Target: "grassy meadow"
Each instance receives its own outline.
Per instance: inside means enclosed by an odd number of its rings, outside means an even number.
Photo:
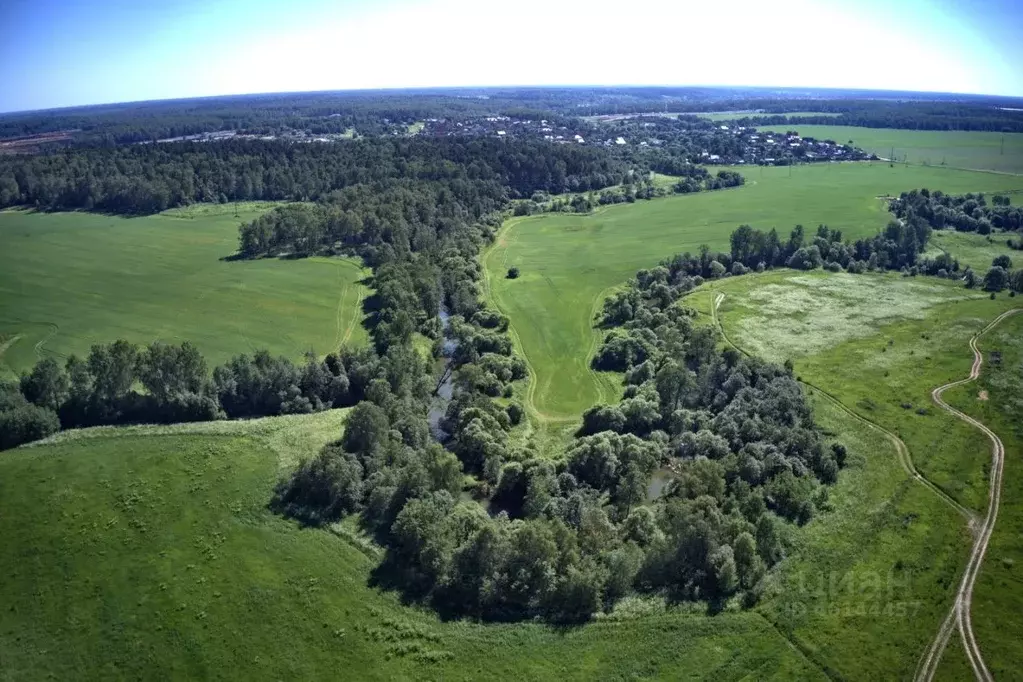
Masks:
[[[825,679],[822,671],[795,648],[758,612],[726,612],[710,618],[695,609],[666,609],[664,605],[642,600],[590,625],[566,630],[533,623],[484,625],[470,622],[442,622],[431,612],[403,605],[396,595],[369,586],[379,550],[347,522],[328,530],[304,529],[269,512],[266,506],[281,470],[340,434],[343,410],[318,414],[210,424],[96,429],[63,433],[50,442],[0,455],[0,498],[6,502],[0,524],[5,551],[0,554],[0,668],[3,679],[326,679],[357,670],[358,679],[401,680],[496,679],[744,679]]]
[[[800,125],[795,127],[802,135],[821,139],[830,139],[843,143],[851,140],[858,146],[883,158],[890,158],[894,148],[894,157],[897,161],[930,166],[993,171],[1016,174],[1023,174],[1023,133],[974,132],[968,131],[921,131],[894,129],[880,129],[844,126]],[[763,130],[783,132],[794,127],[790,124],[786,126],[764,126]],[[932,189],[943,189],[939,186],[923,185]]]
[[[883,438],[818,397],[813,398],[820,423],[850,448],[850,459],[830,497],[830,506],[802,531],[789,530],[790,553],[770,578],[758,608],[707,615],[698,606],[668,607],[655,600],[627,600],[615,612],[584,626],[565,629],[535,623],[497,624],[440,621],[429,611],[401,604],[397,595],[371,587],[379,550],[349,521],[325,530],[304,529],[267,511],[274,481],[299,460],[339,434],[345,411],[234,422],[92,429],[62,433],[47,442],[0,456],[0,495],[6,502],[0,525],[6,551],[1,556],[0,661],[7,679],[201,677],[240,679],[304,679],[334,676],[338,670],[358,670],[360,679],[670,679],[741,680],[909,677],[946,603],[944,586],[953,582],[963,533],[954,511],[906,480]]]
[[[550,419],[572,420],[594,403],[615,399],[618,390],[615,380],[592,372],[588,363],[601,337],[593,328],[593,316],[609,292],[629,280],[640,268],[647,268],[676,253],[697,250],[702,243],[725,251],[731,231],[744,222],[765,230],[775,226],[784,236],[799,222],[812,234],[820,222],[842,230],[847,239],[871,235],[882,229],[890,217],[881,196],[923,186],[955,193],[1023,189],[1023,177],[914,166],[906,167],[877,163],[743,169],[748,183],[739,188],[612,206],[587,215],[549,214],[508,221],[484,257],[490,301],[511,319],[512,334],[534,377],[526,396],[534,411]],[[519,267],[522,275],[513,281],[505,278],[508,267]]]
[[[361,324],[365,287],[358,282],[368,274],[355,261],[340,259],[225,261],[236,250],[238,223],[255,218],[268,205],[199,206],[136,219],[85,213],[0,212],[0,373],[9,376],[30,368],[40,357],[87,353],[92,344],[123,338],[137,343],[193,341],[212,365],[224,361],[234,354],[264,348],[296,358],[309,349],[325,354],[344,340],[363,342],[366,333]]]
[[[952,230],[933,231],[929,246],[930,251],[945,251],[956,257],[962,265],[970,267],[982,275],[992,266],[992,262],[997,256],[1008,255],[1016,268],[1023,264],[1023,251],[1012,249],[1007,245],[1007,234],[998,232],[986,236],[975,233],[959,232]]]
[[[77,678],[220,677],[244,679],[318,678],[358,669],[361,679],[771,679],[873,679],[910,677],[923,650],[944,614],[969,542],[961,517],[932,493],[907,479],[884,435],[850,418],[817,392],[810,394],[821,427],[849,447],[849,461],[830,493],[828,506],[803,530],[787,529],[788,556],[768,578],[760,604],[751,611],[707,615],[698,606],[668,607],[655,600],[632,600],[586,626],[564,629],[534,623],[492,624],[441,621],[429,611],[401,604],[397,595],[371,587],[379,550],[348,520],[329,529],[304,529],[267,511],[273,485],[284,472],[340,433],[345,411],[234,422],[88,429],[63,433],[38,445],[5,453],[0,459],[0,496],[6,503],[0,526],[7,551],[1,554],[0,658],[6,678]],[[756,276],[715,283],[727,296],[721,307],[725,329],[740,340],[742,286]],[[969,366],[964,341],[961,353],[950,350],[939,371],[917,379],[913,389]],[[717,288],[698,291],[691,303],[708,316]],[[780,285],[804,273],[779,272],[759,277]],[[810,377],[812,354],[796,361],[797,371]],[[985,319],[1009,300],[983,301]],[[892,333],[890,324],[875,331],[875,341]],[[1006,340],[1019,339],[1018,331],[1005,327]],[[1015,547],[1018,538],[1007,532],[1005,542]],[[925,319],[893,324],[925,325]]]
[[[932,279],[780,271],[715,282],[686,299],[707,317],[719,294],[726,294],[717,312],[726,335],[742,348],[777,361],[791,357],[797,374],[805,381],[833,395],[862,416],[896,433],[907,445],[916,468],[960,503],[980,513],[986,509],[991,443],[978,430],[932,405],[929,392],[936,386],[967,376],[973,359],[967,340],[1003,311],[1023,307],[1023,301],[1003,294],[994,300],[951,283]],[[1018,421],[1023,385],[1023,314],[1009,318],[980,341],[987,362],[980,381],[948,391],[950,402],[993,428],[1006,444],[1006,471],[1002,510],[975,593],[973,616],[982,650],[997,677],[1009,677],[1023,665],[1018,614],[1023,596],[1016,565],[1023,560],[1023,489],[1019,455],[1023,453],[1023,429]],[[878,545],[858,559],[866,565],[886,560],[900,568],[890,580],[895,594],[919,593],[920,582],[934,580],[913,618],[926,642],[935,632],[952,599],[969,544],[963,518],[899,469],[893,448],[876,434],[874,443],[858,452],[877,458],[864,470],[851,472],[871,494],[892,496],[873,511],[884,514],[897,510],[904,538],[884,548],[885,532],[861,540]],[[814,546],[811,565],[828,561],[819,549],[857,541],[850,528],[825,540],[814,525],[798,539],[807,548]],[[805,633],[838,656],[850,653],[831,630],[835,622],[810,618]],[[784,605],[800,598],[801,586],[784,585],[765,611],[783,621],[803,608]],[[969,671],[957,640],[952,641],[942,662],[942,678],[959,679]],[[848,419],[833,421],[817,399],[816,413],[824,428],[857,439]],[[854,523],[859,515],[836,504],[837,515]],[[914,560],[907,556],[915,542],[929,550]],[[892,315],[877,316],[878,308]],[[834,492],[840,496],[844,480]]]
[[[944,397],[950,404],[984,423],[997,433],[1005,447],[1002,502],[998,519],[974,592],[973,611],[974,630],[995,679],[1010,679],[1023,670],[1023,652],[1018,644],[1023,640],[1023,622],[1019,619],[1023,609],[1023,586],[1020,573],[1023,568],[1023,421],[1019,418],[1023,411],[1023,314],[1015,314],[983,337],[978,344],[986,359],[979,382],[949,390]],[[987,443],[987,439],[977,432],[977,437]],[[1023,299],[1017,298],[1022,308]]]
[[[973,428],[931,405],[930,389],[967,375],[973,359],[967,345],[970,337],[1001,312],[1019,303],[1006,295],[991,301],[985,293],[965,290],[960,283],[927,278],[902,278],[897,275],[857,275],[779,271],[715,283],[712,291],[725,294],[718,313],[726,335],[742,348],[777,362],[792,358],[797,373],[806,381],[836,396],[852,409],[899,435],[910,449],[916,467],[960,504],[979,512],[987,507],[988,443]],[[704,293],[690,302],[700,310],[709,310],[710,294]]]

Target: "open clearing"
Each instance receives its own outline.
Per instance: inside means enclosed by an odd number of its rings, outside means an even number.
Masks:
[[[894,129],[880,129],[844,126],[800,125],[795,127],[801,135],[844,143],[851,140],[858,146],[883,158],[890,158],[894,148],[894,158],[900,162],[954,168],[988,170],[1018,174],[1023,173],[1023,133],[974,132],[966,131],[921,131]],[[761,129],[779,132],[794,128],[791,124],[787,126],[767,126]],[[917,185],[931,189],[944,189],[939,186]]]
[[[930,399],[931,388],[967,377],[973,359],[966,342],[1001,313],[1019,307],[1017,300],[1007,297],[966,300],[951,295],[945,302],[934,302],[935,291],[923,293],[923,303],[904,309],[905,319],[884,324],[868,312],[869,297],[857,305],[830,286],[852,276],[782,272],[719,281],[690,298],[689,303],[708,314],[712,300],[725,293],[718,314],[726,334],[741,347],[763,349],[778,358],[787,354],[794,360],[796,373],[809,384],[830,393],[860,415],[897,434],[907,445],[916,468],[954,499],[983,516],[987,509],[991,442],[974,427],[935,406]],[[948,389],[944,399],[993,428],[1006,443],[1005,487],[999,520],[974,593],[971,622],[986,663],[995,674],[1021,669],[1023,654],[1018,649],[1019,626],[1008,609],[1018,608],[1021,590],[1011,571],[1020,557],[1019,528],[1023,519],[1018,464],[1020,429],[1018,424],[1019,388],[1023,383],[1023,349],[1019,341],[1019,316],[1013,316],[980,340],[982,349],[996,348],[1001,356],[988,354],[979,389],[988,393],[989,400],[980,400],[976,383]],[[957,556],[959,565],[935,590],[945,601],[938,619],[920,618],[914,622],[934,634],[950,608],[960,581],[968,540],[947,546],[932,561],[946,561]],[[959,679],[970,674],[960,645],[953,639],[938,669],[939,676]],[[803,301],[803,309],[782,307],[765,310],[762,292],[771,288],[776,299]],[[858,324],[837,325],[833,310],[818,303],[827,298]],[[903,519],[907,525],[927,524],[915,510]],[[805,341],[807,336],[831,335],[823,351],[817,340]],[[900,552],[894,552],[889,559],[907,565]],[[966,531],[962,518],[951,523]],[[938,289],[946,283],[926,279]],[[1000,600],[1011,595],[1010,606]],[[999,406],[1000,397],[1010,404]]]
[[[614,396],[613,382],[590,371],[589,362],[601,336],[593,327],[593,315],[609,291],[629,280],[637,270],[654,266],[663,258],[707,244],[713,249],[727,250],[730,232],[745,222],[762,229],[776,227],[785,236],[798,222],[812,234],[819,222],[842,230],[847,239],[875,234],[890,218],[880,197],[923,186],[955,193],[1023,189],[1022,177],[916,166],[890,168],[886,163],[740,169],[747,175],[747,185],[739,188],[612,206],[588,215],[552,214],[508,221],[484,259],[491,301],[511,319],[511,328],[519,349],[531,367],[535,383],[527,394],[537,412],[570,421],[591,405]],[[508,267],[520,267],[519,279],[504,279]]]
[[[366,291],[359,282],[368,273],[353,261],[341,259],[222,261],[236,250],[238,223],[255,218],[265,207],[241,204],[237,213],[234,206],[199,206],[143,218],[124,218],[84,213],[0,212],[0,336],[19,338],[2,352],[0,374],[19,373],[46,355],[86,354],[91,345],[121,338],[140,343],[189,340],[197,345],[211,365],[225,361],[232,355],[261,348],[296,358],[309,349],[326,354],[346,338],[358,344],[366,340],[361,303]]]
[[[992,265],[994,258],[1001,255],[1008,255],[1016,268],[1023,263],[1023,251],[1011,249],[1006,242],[1008,234],[999,232],[986,236],[975,233],[958,232],[953,230],[941,230],[933,232],[929,247],[929,254],[934,251],[946,251],[956,257],[962,265],[969,266],[982,276]]]
[[[995,679],[1010,679],[1023,669],[1023,657],[1018,644],[1023,640],[1023,624],[1018,616],[1023,610],[1023,592],[1021,588],[1019,572],[1023,562],[1023,421],[1018,417],[1023,411],[1023,315],[1014,315],[981,339],[979,346],[985,357],[984,368],[978,384],[972,384],[949,390],[943,397],[949,404],[981,421],[998,434],[1005,447],[1002,503],[998,519],[983,566],[974,589],[972,604],[973,628],[987,664]],[[989,396],[988,400],[978,399],[978,388]]]

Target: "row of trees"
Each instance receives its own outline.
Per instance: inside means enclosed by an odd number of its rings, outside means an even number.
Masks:
[[[72,354],[63,365],[52,358],[42,359],[14,385],[5,386],[4,412],[21,426],[4,429],[4,447],[11,447],[48,435],[59,428],[132,423],[165,423],[306,413],[352,404],[363,396],[372,380],[378,360],[363,351],[344,349],[321,360],[309,353],[302,365],[260,350],[253,355],[239,355],[210,372],[204,358],[190,342],[175,345],[156,342],[144,347],[120,340],[111,343],[94,345],[85,359]]]
[[[808,100],[789,102],[761,102],[764,114],[749,116],[737,116],[737,124],[748,126],[809,125],[850,126],[873,128],[892,128],[913,130],[1023,132],[1023,114],[1013,109],[1014,105],[996,102],[934,101],[894,101],[871,98],[870,99]],[[784,113],[796,111],[830,113],[839,115],[814,115],[786,116]]]
[[[599,206],[619,204],[664,197],[671,193],[683,194],[742,186],[746,178],[737,172],[722,170],[712,175],[705,167],[686,163],[675,170],[679,180],[669,187],[656,184],[650,172],[638,178],[627,176],[621,186],[567,197],[551,197],[543,193],[535,193],[531,199],[515,203],[512,214],[519,216],[548,212],[588,213]]]

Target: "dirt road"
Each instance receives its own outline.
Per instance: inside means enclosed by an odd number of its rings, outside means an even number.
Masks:
[[[968,562],[951,608],[921,660],[914,679],[920,682],[931,682],[954,629],[959,628],[967,657],[977,679],[987,682],[994,680],[985,662],[973,631],[971,610],[973,590],[996,522],[1000,503],[1004,462],[1004,446],[999,437],[984,424],[947,404],[941,397],[948,389],[974,381],[979,377],[983,364],[983,356],[977,345],[979,338],[1010,316],[1023,312],[1022,307],[1001,314],[970,339],[969,346],[975,357],[968,377],[933,389],[931,398],[938,406],[982,431],[992,442],[992,463],[989,485],[989,505],[983,520],[978,522],[975,516],[920,473],[913,464],[907,447],[895,434],[856,413],[825,391],[809,384],[805,384],[818,391],[848,414],[887,435],[892,441],[908,474],[963,514],[974,537]],[[728,338],[718,317],[717,310],[725,295],[718,293],[712,306],[712,320],[727,344],[745,353]]]
[[[982,423],[947,404],[942,398],[943,393],[949,389],[975,380],[979,377],[983,362],[983,356],[977,345],[978,339],[1009,316],[1020,313],[1023,309],[1013,309],[1002,314],[971,338],[969,345],[974,355],[974,361],[968,377],[936,388],[932,391],[932,399],[940,407],[982,431],[992,442],[992,463],[989,485],[989,503],[986,515],[977,533],[955,600],[938,633],[922,660],[915,679],[922,681],[931,681],[952,633],[953,622],[962,635],[966,655],[977,679],[987,681],[994,680],[986,665],[972,628],[971,612],[973,589],[983,561],[997,518],[1000,502],[1004,461],[1004,447],[998,436]]]

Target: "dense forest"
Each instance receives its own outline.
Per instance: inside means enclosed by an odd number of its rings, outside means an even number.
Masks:
[[[752,604],[759,579],[783,554],[778,523],[805,523],[828,498],[820,482],[833,482],[846,454],[842,445],[826,446],[790,370],[716,350],[713,331],[694,327],[688,310],[677,304],[677,295],[661,296],[662,284],[641,274],[632,288],[638,298],[633,316],[610,334],[600,357],[611,355],[620,337],[634,338],[637,350],[607,367],[628,372],[623,402],[587,411],[578,437],[560,459],[549,460],[525,445],[511,446],[508,431],[522,419],[522,408],[513,401],[503,408],[492,397],[509,394],[510,382],[525,375],[525,365],[512,357],[506,319],[482,309],[454,320],[456,392],[445,417],[446,448],[431,443],[417,453],[408,412],[395,410],[396,399],[385,391],[357,405],[349,417],[342,442],[330,446],[279,486],[274,506],[309,523],[325,523],[355,512],[388,552],[376,579],[449,615],[502,620],[538,617],[557,622],[583,621],[633,591],[660,593],[677,600],[723,600],[740,591]],[[648,500],[647,487],[656,469],[671,462],[665,494]],[[474,501],[460,499],[462,470],[472,475]]]
[[[537,190],[555,193],[596,189],[619,183],[627,169],[625,163],[601,149],[523,141],[422,139],[370,138],[329,145],[300,145],[277,141],[243,140],[208,143],[188,142],[108,148],[84,148],[26,157],[0,157],[0,207],[27,205],[49,210],[81,208],[119,213],[152,213],[197,202],[268,200],[315,201],[336,190],[379,183],[441,183],[444,189],[464,196],[484,194],[495,198],[529,196]],[[442,192],[440,184],[431,191]]]
[[[761,102],[756,115],[737,115],[737,124],[749,126],[805,125],[811,124],[919,130],[959,131],[1023,132],[1023,111],[1015,110],[1019,105],[1005,104],[998,106],[988,102],[966,101],[938,101],[832,100],[815,100],[811,102]],[[836,116],[811,116],[787,117],[787,112],[815,112],[840,114]]]

